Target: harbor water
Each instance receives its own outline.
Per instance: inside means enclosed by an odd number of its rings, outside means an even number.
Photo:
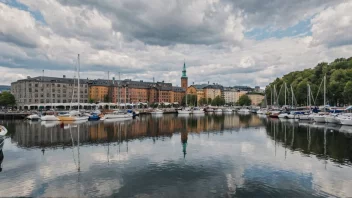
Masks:
[[[1,139],[0,161],[1,165],[0,180],[0,196],[85,197],[103,196],[108,197],[352,197],[352,127],[333,125],[320,125],[312,123],[273,119],[250,114],[246,115],[230,114],[183,115],[169,114],[158,116],[144,115],[133,120],[124,122],[102,121],[75,123],[14,121],[6,120],[0,121],[8,130],[6,137]]]

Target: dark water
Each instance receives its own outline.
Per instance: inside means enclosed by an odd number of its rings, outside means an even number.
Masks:
[[[175,115],[165,115],[161,117],[144,116],[129,122],[92,122],[67,124],[14,121],[0,121],[9,131],[5,140],[0,158],[2,170],[0,174],[0,196],[86,197],[102,196],[109,197],[335,197],[352,197],[352,127],[344,127],[273,120],[252,115],[214,115],[179,117]]]

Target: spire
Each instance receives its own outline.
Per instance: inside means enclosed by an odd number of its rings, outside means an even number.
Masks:
[[[184,64],[182,72],[182,77],[187,77],[186,72],[186,65],[184,61]]]

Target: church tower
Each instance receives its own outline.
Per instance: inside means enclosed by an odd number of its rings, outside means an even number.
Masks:
[[[188,78],[186,72],[186,66],[184,61],[184,64],[182,72],[181,83],[181,87],[186,89],[187,91],[188,85]]]

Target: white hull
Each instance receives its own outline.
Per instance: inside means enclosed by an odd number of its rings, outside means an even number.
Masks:
[[[222,109],[217,109],[213,111],[216,113],[222,113]]]
[[[336,118],[338,117],[332,116],[326,116],[325,119],[326,124],[327,123],[340,124],[340,120],[338,119]]]
[[[257,114],[266,114],[267,112],[268,111],[264,109],[263,110],[259,110],[258,109]]]
[[[250,113],[250,110],[248,109],[241,109],[237,112],[242,113]]]
[[[44,115],[46,116],[42,116],[39,118],[43,121],[58,121],[59,120],[56,116],[52,115]]]
[[[133,117],[133,115],[128,113],[126,114],[107,114],[104,116],[106,120],[112,119],[116,120],[114,119],[122,119],[120,120],[128,119],[132,119]]]
[[[188,110],[178,110],[178,112],[177,110],[178,114],[188,114],[192,113]]]
[[[39,120],[40,119],[39,115],[35,114],[34,114],[27,116],[26,119],[31,120]]]
[[[321,116],[317,115],[319,116],[314,116],[313,118],[315,122],[320,123],[325,123],[325,116]]]
[[[299,118],[297,116],[292,114],[288,114],[287,117],[289,119],[294,119]]]
[[[288,115],[290,114],[284,113],[281,114],[280,115],[279,113],[278,118],[286,118],[284,119],[288,118]]]
[[[339,119],[339,120],[342,125],[347,125],[352,126],[352,119],[350,118],[343,118]]]
[[[223,112],[228,113],[232,113],[233,112],[232,109],[223,109]]]
[[[8,131],[7,130],[4,126],[0,125],[0,136],[2,136],[6,135]]]
[[[119,118],[105,119],[104,118],[104,122],[113,122],[117,121],[115,122],[119,121],[123,121],[132,120],[133,117],[131,116],[132,117],[128,117],[122,118],[123,117]]]
[[[192,114],[204,114],[204,111],[202,110],[194,110],[193,109]]]
[[[298,119],[301,120],[311,120],[312,118],[311,119],[310,115],[298,115]]]

